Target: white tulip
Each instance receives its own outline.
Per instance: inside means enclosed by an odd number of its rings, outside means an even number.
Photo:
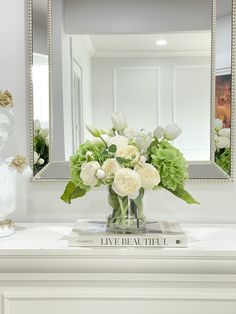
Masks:
[[[35,151],[34,152],[34,164],[37,164],[39,159],[40,159],[40,158],[39,154]]]
[[[223,124],[222,120],[218,119],[215,119],[215,129],[216,131],[220,131],[222,129],[223,125]]]
[[[139,151],[137,147],[132,145],[126,145],[124,146],[120,146],[117,150],[115,154],[116,157],[120,157],[131,160],[135,162],[139,161],[140,155]]]
[[[97,182],[98,184],[98,179],[96,176],[97,170],[100,169],[100,166],[98,162],[96,161],[91,161],[87,163],[82,164],[81,170],[80,177],[84,185],[91,186],[91,187],[96,186]]]
[[[92,155],[94,154],[90,151],[87,151],[85,155],[87,161],[89,158],[90,157],[94,156]]]
[[[158,171],[153,165],[146,163],[144,164],[136,167],[135,170],[137,172],[141,179],[142,185],[142,187],[148,190],[150,190],[157,186],[160,182],[160,176]]]
[[[127,168],[118,169],[115,175],[114,180],[112,187],[115,193],[122,197],[128,196],[138,192],[141,187],[141,179],[137,172],[131,169]]]
[[[229,148],[230,146],[230,139],[227,137],[219,136],[221,137],[217,137],[215,141],[216,148],[218,149]]]
[[[137,129],[130,127],[126,127],[123,132],[124,136],[125,136],[129,139],[134,139],[136,137],[138,132]]]
[[[105,176],[105,171],[101,169],[98,169],[96,173],[96,177],[99,179],[103,179]]]
[[[91,134],[95,137],[100,137],[101,135],[101,134],[100,130],[92,126],[90,126],[86,125],[87,130],[91,133],[89,134]]]
[[[39,120],[37,118],[34,122],[34,129],[36,130],[40,130],[41,129],[41,125]]]
[[[169,124],[165,127],[164,132],[164,137],[168,140],[173,140],[175,139],[181,134],[182,130],[177,124],[173,123],[174,124]]]
[[[46,138],[49,134],[49,130],[47,128],[42,130],[43,136],[44,137]]]
[[[142,131],[137,134],[135,142],[136,142],[137,147],[141,150],[146,151],[146,150],[150,145],[152,141],[152,133],[148,133],[148,134],[143,131]]]
[[[119,147],[128,145],[128,138],[124,137],[126,136],[117,135],[113,137],[107,137],[105,140],[108,146],[108,147],[112,145],[116,145],[117,148],[119,148]]]
[[[118,131],[123,131],[127,126],[126,118],[124,113],[122,112],[114,112],[111,117],[114,129],[116,129]]]
[[[45,142],[48,147],[49,145],[49,137],[48,135],[45,139]]]
[[[154,137],[157,137],[155,138],[160,139],[164,137],[164,129],[163,128],[159,126],[159,127],[156,128],[153,132]]]
[[[219,136],[224,137],[230,138],[230,128],[224,128],[219,131]]]

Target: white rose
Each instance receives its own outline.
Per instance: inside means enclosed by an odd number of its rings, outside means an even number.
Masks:
[[[132,145],[126,145],[118,148],[115,154],[116,157],[121,157],[127,159],[129,159],[135,162],[139,161],[140,155],[139,151],[137,147]]]
[[[126,127],[123,132],[123,133],[128,139],[132,139],[136,137],[138,132],[137,129],[130,127]]]
[[[122,146],[128,145],[128,138],[124,137],[126,136],[117,135],[113,137],[107,137],[106,140],[107,145],[109,146],[114,144],[118,148]]]
[[[115,158],[109,158],[105,160],[102,166],[102,168],[105,172],[105,179],[107,179],[113,175],[115,175],[116,171],[122,168],[121,167],[120,165]]]
[[[142,131],[137,134],[136,141],[135,140],[137,147],[138,145],[138,148],[144,151],[149,147],[152,141],[152,133],[148,133],[148,134],[143,131]]]
[[[223,124],[222,120],[218,119],[215,119],[215,129],[216,131],[220,131],[222,129],[223,125]]]
[[[123,131],[127,126],[126,118],[123,112],[114,112],[111,117],[114,129],[116,129],[118,131]]]
[[[219,131],[219,136],[224,137],[230,138],[230,128],[224,128]]]
[[[148,190],[152,189],[160,183],[160,176],[158,171],[153,165],[146,163],[144,164],[136,167],[135,170],[137,172],[141,179],[142,185],[142,187]]]
[[[163,128],[159,126],[159,127],[156,128],[153,132],[154,138],[155,136],[158,140],[159,139],[164,137],[164,129]]]
[[[141,179],[137,172],[128,168],[122,168],[118,170],[117,169],[112,187],[112,188],[116,194],[117,193],[119,196],[124,197],[129,195],[133,195],[138,192],[141,187]]]
[[[100,166],[98,162],[96,161],[91,161],[87,163],[84,163],[81,168],[82,169],[80,175],[80,177],[83,183],[84,184],[88,186],[94,186],[98,183],[98,179],[96,176],[97,170],[100,169]]]
[[[217,137],[215,141],[216,148],[218,149],[229,148],[230,146],[230,139],[227,137],[219,136],[221,137]]]
[[[177,124],[173,123],[174,124],[170,124],[165,127],[164,131],[164,135],[167,140],[173,140],[175,139],[181,134],[182,130]]]

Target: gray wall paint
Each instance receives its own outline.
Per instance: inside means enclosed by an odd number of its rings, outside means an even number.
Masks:
[[[92,33],[148,33],[190,30],[202,30],[211,28],[211,0],[135,0],[64,0],[65,6],[65,32],[69,34]]]

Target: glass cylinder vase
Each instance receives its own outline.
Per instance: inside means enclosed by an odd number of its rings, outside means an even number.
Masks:
[[[112,209],[112,213],[108,216],[106,228],[107,227],[107,232],[132,234],[133,233],[143,233],[146,228],[146,219],[143,212],[143,202],[144,190],[140,188],[139,194],[134,200],[128,196],[122,197],[117,194],[113,191],[111,187],[109,187],[108,194],[108,202]]]

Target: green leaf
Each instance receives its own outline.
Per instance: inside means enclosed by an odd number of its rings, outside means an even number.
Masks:
[[[193,198],[187,191],[181,188],[177,188],[175,191],[170,189],[167,189],[167,188],[163,186],[166,189],[174,195],[180,198],[186,202],[188,204],[196,204],[200,205],[200,203]]]
[[[117,150],[117,148],[115,144],[111,144],[113,145],[109,146],[108,151],[111,153],[115,153]]]
[[[66,203],[71,204],[71,200],[76,198],[84,196],[86,194],[86,190],[83,189],[77,186],[71,181],[69,181],[65,188],[63,195],[62,194],[61,199]]]
[[[123,165],[125,161],[125,159],[121,157],[116,157],[117,162],[121,165]]]

